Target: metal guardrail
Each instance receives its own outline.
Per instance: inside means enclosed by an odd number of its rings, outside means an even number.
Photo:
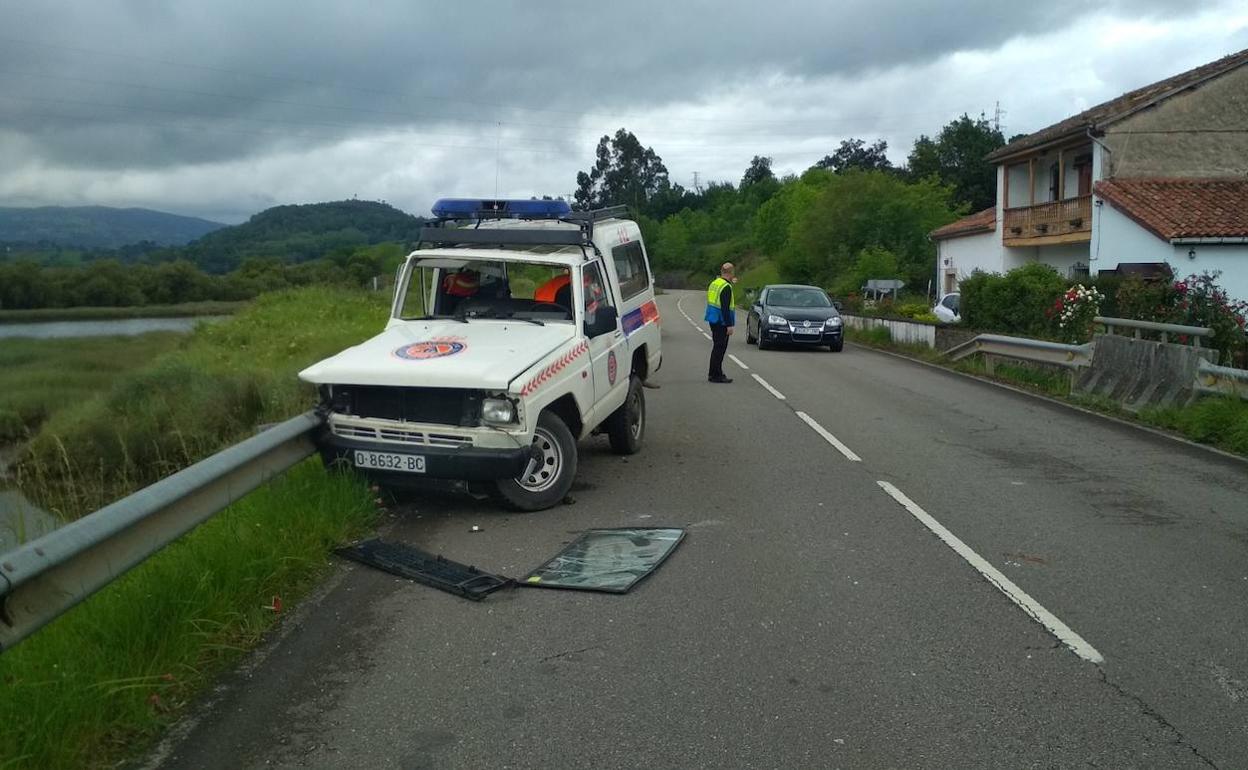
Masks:
[[[1076,346],[1048,341],[989,334],[982,334],[967,342],[949,349],[944,354],[954,361],[978,354],[1046,363],[1076,369],[1090,365],[1093,348],[1091,343]]]
[[[1195,390],[1204,394],[1238,395],[1242,399],[1248,400],[1248,370],[1221,366],[1202,360],[1198,366]]]
[[[324,421],[312,411],[277,425],[82,518],[0,556],[0,652],[11,647],[241,497],[315,452],[311,435]]]
[[[1114,334],[1117,327],[1133,329],[1135,339],[1141,338],[1140,331],[1152,331],[1161,333],[1161,342],[1166,343],[1170,334],[1191,336],[1199,346],[1199,338],[1212,336],[1213,330],[1207,327],[1198,327],[1121,318],[1104,317],[1096,316],[1094,322],[1105,326],[1107,334]]]

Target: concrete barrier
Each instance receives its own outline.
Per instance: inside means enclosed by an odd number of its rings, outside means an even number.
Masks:
[[[1138,339],[1108,334],[1097,334],[1094,339],[1094,352],[1091,365],[1082,371],[1074,386],[1074,392],[1105,397],[1121,402],[1129,410],[1136,411],[1147,406],[1186,405],[1193,397],[1201,361],[1216,362],[1218,354],[1215,350],[1171,343]]]
[[[862,316],[849,315],[842,313],[842,317],[847,327],[860,330],[868,330],[874,328],[888,328],[892,342],[924,346],[935,349],[936,345],[936,325],[927,323]]]

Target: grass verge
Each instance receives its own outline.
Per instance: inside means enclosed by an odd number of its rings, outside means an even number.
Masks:
[[[1020,388],[1063,400],[1086,409],[1174,432],[1192,441],[1211,445],[1228,452],[1248,456],[1248,402],[1237,398],[1216,396],[1203,397],[1183,407],[1147,408],[1135,414],[1125,409],[1120,404],[1107,398],[1071,393],[1069,376],[1065,373],[1020,364],[997,362],[993,374],[989,375],[981,358],[971,358],[951,363],[939,352],[925,347],[902,345],[892,342],[886,329],[879,328],[865,331],[846,328],[846,340],[862,345],[890,351],[980,377],[1000,381]]]
[[[388,298],[366,292],[324,287],[309,287],[262,296],[232,319],[196,328],[177,349],[153,359],[143,367],[116,377],[103,393],[54,413],[42,426],[13,470],[18,487],[35,503],[65,519],[80,516],[181,469],[251,434],[259,424],[281,421],[313,405],[314,390],[297,379],[298,370],[379,332],[386,322]]]
[[[0,323],[24,323],[58,321],[185,317],[212,315],[232,315],[247,306],[247,302],[206,301],[191,303],[126,307],[95,307],[45,308],[25,310],[0,310]]]
[[[369,531],[377,512],[365,483],[350,475],[325,472],[317,460],[310,460],[250,494],[0,657],[0,768],[74,768],[110,766],[142,750],[210,680],[262,637],[284,607],[306,593],[326,566],[330,548]]]
[[[57,411],[83,401],[108,388],[118,377],[177,347],[185,335],[171,332],[155,332],[131,337],[105,337],[62,339],[7,339],[0,342],[0,444],[23,439]]]

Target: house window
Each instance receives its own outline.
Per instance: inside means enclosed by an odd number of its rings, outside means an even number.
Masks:
[[[1075,262],[1068,270],[1068,277],[1073,279],[1089,277],[1090,273],[1088,265],[1080,262]]]
[[[1058,164],[1055,162],[1051,164],[1049,171],[1050,178],[1049,193],[1049,201],[1057,201],[1062,199],[1059,189],[1060,177],[1060,170]]]

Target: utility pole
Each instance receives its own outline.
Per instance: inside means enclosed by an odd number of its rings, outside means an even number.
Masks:
[[[693,173],[694,183],[694,187],[698,194],[701,194],[701,190],[699,180],[699,172],[695,171]]]
[[[994,118],[994,128],[997,132],[1001,132],[1001,119],[1007,112],[1001,109],[999,100],[995,103]]]

